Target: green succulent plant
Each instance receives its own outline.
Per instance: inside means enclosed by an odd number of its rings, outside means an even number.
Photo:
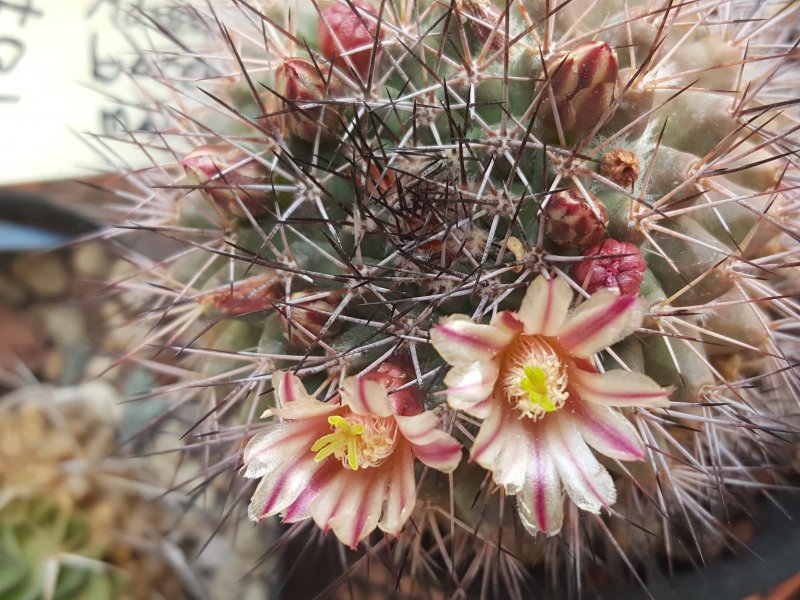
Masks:
[[[110,405],[120,399],[108,382],[96,381],[79,386],[55,388],[30,383],[0,397],[0,598],[7,600],[71,600],[181,597],[183,587],[165,553],[163,535],[169,515],[166,507],[152,500],[153,488],[143,483],[143,468],[109,456],[113,448],[116,422]]]
[[[35,600],[47,598],[77,600],[98,600],[119,598],[127,587],[126,578],[119,573],[114,573],[100,559],[103,550],[92,544],[89,519],[80,513],[66,510],[44,494],[25,499],[15,500],[0,509],[0,537],[2,544],[0,551],[0,597],[16,600]]]

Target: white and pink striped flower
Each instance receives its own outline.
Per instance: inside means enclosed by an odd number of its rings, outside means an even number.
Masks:
[[[389,390],[406,383],[401,370],[391,365],[381,365],[377,371],[363,377],[348,377],[343,381],[337,398],[323,403],[308,393],[299,378],[290,373],[277,371],[272,375],[278,407],[271,412],[283,419],[252,439],[244,452],[245,477],[261,479],[249,506],[250,519],[259,521],[281,512],[285,522],[295,522],[311,517],[322,530],[331,529],[344,544],[354,547],[377,527],[386,533],[398,534],[415,505],[417,493],[414,471],[414,456],[431,468],[450,473],[455,469],[461,459],[461,444],[439,428],[439,418],[430,411],[421,411],[416,388],[410,387],[389,395]]]
[[[600,290],[570,313],[573,293],[564,279],[539,277],[530,284],[518,312],[500,311],[488,325],[475,323],[464,314],[447,317],[431,330],[432,345],[452,368],[445,377],[448,405],[483,421],[471,449],[471,460],[492,472],[494,481],[517,498],[520,517],[531,534],[540,531],[553,535],[560,531],[563,518],[562,487],[578,508],[595,513],[616,502],[616,488],[606,468],[598,460],[591,449],[610,458],[629,461],[645,459],[644,447],[633,425],[616,407],[665,407],[671,392],[641,373],[618,370],[599,373],[590,359],[592,355],[627,336],[641,324],[642,316],[638,299],[610,289]]]

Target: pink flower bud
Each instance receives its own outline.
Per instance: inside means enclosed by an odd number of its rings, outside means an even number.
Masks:
[[[339,107],[332,105],[313,107],[303,107],[306,105],[342,96],[341,85],[337,77],[326,69],[319,68],[311,62],[297,58],[287,59],[275,72],[275,88],[278,95],[282,97],[283,125],[286,131],[304,139],[311,141],[315,139],[317,132],[321,127],[323,137],[329,137],[340,129]]]
[[[378,24],[376,19],[378,15],[374,7],[362,0],[351,0],[350,5],[337,3],[321,12],[318,23],[318,45],[321,53],[341,68],[348,69],[348,63],[341,54],[347,52],[350,61],[360,75],[366,78],[372,58]],[[350,54],[350,50],[367,46],[371,46]],[[377,40],[383,39],[383,30]]]
[[[476,38],[485,44],[494,31],[490,47],[496,50],[502,49],[505,42],[505,24],[501,22],[503,12],[490,0],[459,0],[458,5],[460,11],[470,16],[467,21],[469,27]]]
[[[254,189],[249,186],[269,184],[272,175],[265,166],[238,148],[222,144],[211,144],[198,147],[184,157],[181,163],[188,177],[208,195],[217,205],[222,210],[230,216],[245,216],[236,198],[241,201],[247,211],[253,215],[263,214],[269,207],[267,201],[271,193],[264,189]]]
[[[279,293],[280,280],[273,273],[254,276],[223,286],[204,295],[198,299],[198,303],[213,310],[218,313],[225,316],[239,316],[264,311],[273,308],[276,297]]]
[[[647,269],[647,265],[642,258],[638,247],[628,242],[622,242],[609,238],[586,249],[583,253],[585,259],[575,264],[572,270],[572,275],[576,282],[591,294],[601,288],[618,288],[623,295],[638,295],[644,273]]]
[[[383,169],[378,166],[374,160],[370,160],[368,169],[369,173],[366,180],[357,172],[355,176],[355,182],[357,186],[362,187],[366,186],[366,189],[369,195],[374,197],[378,196],[382,196],[395,190],[397,185],[397,180],[395,175],[393,169]]]
[[[406,385],[415,378],[413,367],[408,359],[401,357],[394,356],[389,360],[381,364],[375,369],[362,378],[383,384],[390,392]],[[416,384],[390,394],[390,398],[395,406],[397,415],[412,415],[419,414],[423,409],[419,388]]]
[[[598,243],[605,236],[608,219],[607,211],[602,203],[592,194],[587,192],[589,198],[584,197],[580,190],[575,188],[552,194],[545,207],[547,236],[554,242],[561,245],[583,247]]]
[[[306,290],[295,292],[290,295],[288,303],[280,303],[275,305],[279,313],[280,325],[286,339],[294,345],[301,345],[313,343],[338,305],[339,294],[318,288],[312,288]],[[340,322],[334,321],[329,328],[325,330],[323,337],[336,333],[341,327]],[[310,298],[305,302],[303,298]]]
[[[568,138],[589,132],[594,128],[612,103],[618,72],[618,64],[615,51],[606,42],[584,42],[572,50],[558,53],[547,62],[546,73],[549,81],[544,84],[549,87],[541,104],[539,115],[542,123],[548,130],[556,131],[556,121],[552,110],[551,93],[554,98],[561,129]]]

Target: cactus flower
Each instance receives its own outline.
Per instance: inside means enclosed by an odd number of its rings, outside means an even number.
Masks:
[[[299,378],[290,373],[277,371],[272,376],[278,406],[270,411],[282,419],[251,440],[244,453],[245,477],[261,479],[248,508],[251,519],[259,522],[269,516],[282,513],[285,523],[311,518],[324,530],[332,529],[339,540],[353,548],[377,527],[388,534],[398,534],[416,503],[416,484],[414,474],[414,456],[430,467],[445,472],[453,471],[461,459],[461,444],[439,428],[439,418],[431,411],[421,411],[417,394],[409,388],[390,394],[389,389],[402,381],[396,370],[390,366],[363,377],[349,377],[344,380],[336,398],[325,403],[308,394]]]
[[[361,0],[352,0],[346,4],[335,4],[322,11],[318,23],[318,42],[321,53],[341,68],[348,69],[349,65],[342,55],[346,53],[355,70],[363,77],[367,75],[375,46],[377,33],[379,42],[382,38],[382,32],[378,33],[377,13],[374,7]]]
[[[569,189],[551,195],[545,207],[545,212],[547,216],[546,231],[549,238],[558,244],[582,247],[588,246],[598,243],[605,235],[608,222],[608,216],[605,207],[594,194],[586,191],[586,197],[577,189]]]
[[[641,255],[639,248],[633,244],[626,242],[622,242],[609,238],[586,249],[583,253],[584,259],[573,266],[572,273],[574,280],[591,294],[602,288],[618,288],[623,295],[637,296],[639,291],[647,265]]]
[[[612,104],[618,72],[618,63],[615,51],[605,42],[596,41],[584,43],[571,50],[558,53],[547,62],[547,71],[549,90],[547,94],[552,95],[561,129],[567,138],[579,136],[593,130]],[[556,131],[556,125],[551,98],[545,97],[541,105],[539,116],[546,128],[552,131]]]
[[[618,460],[632,461],[645,459],[644,447],[634,427],[616,407],[667,407],[670,391],[643,374],[619,370],[598,373],[590,359],[593,354],[624,338],[642,322],[638,298],[603,289],[569,313],[573,293],[564,279],[539,277],[529,287],[518,312],[500,311],[488,325],[475,323],[462,314],[447,317],[431,330],[431,343],[452,368],[445,378],[448,405],[483,421],[471,449],[471,459],[492,473],[495,483],[503,486],[507,494],[516,495],[521,520],[529,532],[553,535],[561,530],[563,515],[562,486],[578,508],[595,513],[616,502],[616,488],[607,470],[596,458],[593,451]]]

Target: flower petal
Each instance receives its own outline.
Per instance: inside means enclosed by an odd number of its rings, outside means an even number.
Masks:
[[[571,405],[573,409],[569,416],[587,443],[600,453],[609,457],[627,461],[644,460],[645,456],[644,448],[639,436],[634,427],[624,416],[614,409],[602,405],[579,401],[573,401]]]
[[[611,370],[603,374],[588,372],[573,366],[570,370],[570,380],[579,397],[584,401],[606,406],[627,407],[636,406],[654,408],[660,408],[669,406],[669,397],[673,390],[669,387],[663,388],[649,377],[641,373],[624,371],[619,369]]]
[[[530,284],[522,301],[518,314],[524,324],[525,334],[530,335],[538,334],[548,336],[555,336],[563,324],[573,298],[573,293],[567,282],[558,277],[554,277],[549,280],[540,275]]]
[[[277,514],[295,502],[301,494],[307,487],[313,473],[303,469],[303,464],[299,463],[297,468],[292,464],[287,464],[287,469],[281,471],[274,477],[264,477],[258,484],[248,507],[248,515],[251,520],[260,523],[266,518]]]
[[[430,338],[433,346],[446,362],[451,365],[488,361],[504,350],[513,338],[514,334],[510,328],[475,323],[465,315],[454,315],[444,318],[430,330]]]
[[[470,460],[476,462],[484,468],[492,472],[495,483],[503,485],[507,494],[517,494],[525,484],[533,434],[530,429],[533,424],[526,419],[513,418],[502,406],[495,405],[482,424],[472,446]]]
[[[500,329],[503,335],[507,338],[506,345],[517,335],[523,332],[524,328],[524,323],[521,321],[516,313],[509,311],[499,311],[492,319],[490,323],[491,326]]]
[[[594,294],[571,314],[558,332],[558,341],[567,352],[582,357],[587,357],[606,348],[627,336],[640,326],[643,316],[638,297],[625,295],[621,296],[616,292],[609,289],[603,289]]]
[[[343,404],[349,406],[354,413],[362,415],[371,415],[381,417],[388,417],[394,415],[394,408],[389,398],[388,391],[383,384],[362,377],[351,376],[344,380],[340,388],[340,393]]]
[[[556,413],[546,417],[546,442],[558,470],[559,475],[570,498],[580,509],[597,514],[602,507],[608,507],[616,501],[616,489],[608,472],[597,460],[578,430],[568,417]]]
[[[299,421],[288,421],[274,424],[252,438],[245,448],[243,459],[245,470],[244,476],[248,478],[256,478],[268,475],[280,466],[282,457],[290,457],[285,460],[295,460],[300,453],[306,451],[313,457],[310,449],[316,439],[329,432],[329,427],[324,417]]]
[[[500,368],[495,360],[482,362],[475,362],[456,366],[451,369],[444,378],[444,382],[447,387],[447,401],[451,408],[463,411],[477,418],[485,418],[490,410],[490,402],[486,401],[491,399]]]
[[[353,548],[376,528],[380,518],[386,491],[387,470],[379,468],[360,469],[355,471],[342,468],[315,497],[310,508],[311,515],[318,526],[324,530],[332,529],[337,538],[345,544]]]
[[[325,420],[315,419],[316,422],[288,422],[277,425],[266,432],[253,438],[245,449],[244,457],[245,471],[244,476],[250,478],[262,478],[251,500],[248,513],[251,519],[258,521],[282,511],[297,500],[299,496],[309,490],[309,483],[321,465],[314,460],[314,454],[309,450],[315,435],[322,430],[320,426]]]
[[[273,413],[285,419],[295,420],[328,414],[340,408],[337,404],[321,402],[307,392],[301,380],[291,372],[275,371],[272,377],[278,407],[272,409]]]
[[[311,517],[310,508],[313,501],[317,496],[341,470],[340,463],[330,460],[320,463],[316,463],[321,465],[315,473],[306,487],[292,504],[282,511],[281,516],[283,521],[287,523],[291,523],[303,520]]]
[[[415,456],[422,462],[430,467],[446,473],[452,472],[459,464],[461,457],[461,444],[446,432],[439,429],[440,420],[432,411],[427,411],[418,415],[412,416],[395,416],[396,420],[401,433],[411,445]]]
[[[550,455],[548,446],[541,437],[537,436],[531,440],[531,451],[528,457],[528,470],[525,483],[517,496],[520,518],[527,531],[533,535],[541,530],[548,535],[554,535],[560,531],[563,520],[563,500],[561,483],[555,463]]]
[[[387,468],[391,466],[391,470],[388,476],[386,495],[386,500],[383,510],[383,514],[377,526],[383,531],[392,534],[399,533],[414,508],[417,496],[411,448],[410,444],[400,444],[393,455],[391,465],[385,464]]]

